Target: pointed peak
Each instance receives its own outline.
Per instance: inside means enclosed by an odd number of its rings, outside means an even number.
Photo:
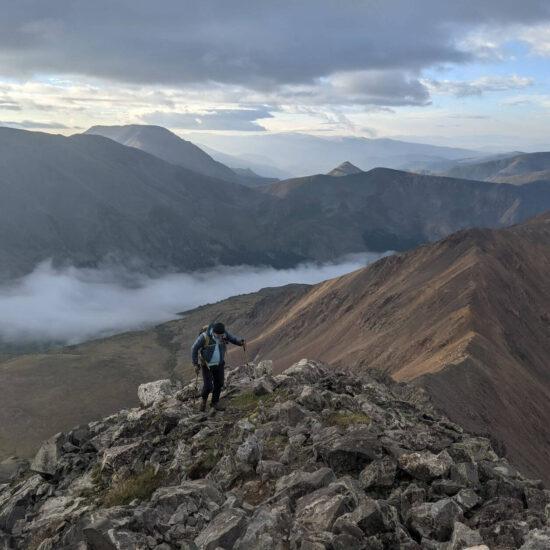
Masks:
[[[362,170],[348,161],[345,161],[335,168],[329,172],[327,175],[336,177],[340,177],[360,173],[364,171]]]

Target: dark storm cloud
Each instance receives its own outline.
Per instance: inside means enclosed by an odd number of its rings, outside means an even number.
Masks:
[[[204,113],[196,113],[188,112],[184,113],[172,112],[162,112],[158,111],[146,114],[142,116],[142,120],[149,124],[154,124],[173,128],[211,130],[257,131],[262,131],[266,129],[255,121],[260,119],[271,118],[274,116],[266,109],[262,108],[258,109],[222,109]]]
[[[547,20],[550,16],[550,3],[546,0],[463,0],[459,2],[446,2],[439,0],[300,0],[261,1],[239,0],[165,0],[161,2],[146,0],[57,0],[51,3],[40,0],[18,0],[3,3],[0,23],[0,75],[26,76],[38,73],[77,74],[138,83],[207,83],[212,81],[241,85],[264,90],[276,85],[309,83],[336,72],[368,70],[403,70],[417,72],[423,68],[447,62],[456,63],[468,61],[474,54],[461,50],[458,44],[468,31],[486,25],[527,24]]]

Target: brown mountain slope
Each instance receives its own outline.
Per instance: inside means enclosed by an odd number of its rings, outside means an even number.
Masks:
[[[523,225],[501,230],[470,230],[457,233],[435,244],[423,246],[409,253],[386,258],[369,267],[313,287],[275,322],[258,326],[251,347],[261,355],[276,358],[279,370],[304,355],[355,368],[381,368],[398,380],[415,380],[426,388],[439,406],[454,420],[471,430],[489,433],[506,444],[510,458],[526,471],[550,481],[550,284],[550,214]]]

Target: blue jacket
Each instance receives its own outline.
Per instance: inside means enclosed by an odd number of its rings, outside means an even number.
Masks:
[[[192,361],[193,365],[199,365],[199,351],[205,346],[206,342],[206,331],[198,336],[193,345],[191,349],[192,357]],[[242,340],[237,338],[233,335],[226,331],[223,336],[222,341],[219,347],[220,353],[220,363],[224,361],[224,359],[226,348],[226,341],[227,341],[235,345],[242,346]],[[209,334],[210,343],[214,343],[214,337]],[[207,330],[211,330],[210,328]]]

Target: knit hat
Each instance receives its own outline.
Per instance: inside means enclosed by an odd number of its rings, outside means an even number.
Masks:
[[[217,322],[213,324],[212,329],[213,333],[218,334],[224,334],[225,332],[225,328],[224,324],[220,322]]]

